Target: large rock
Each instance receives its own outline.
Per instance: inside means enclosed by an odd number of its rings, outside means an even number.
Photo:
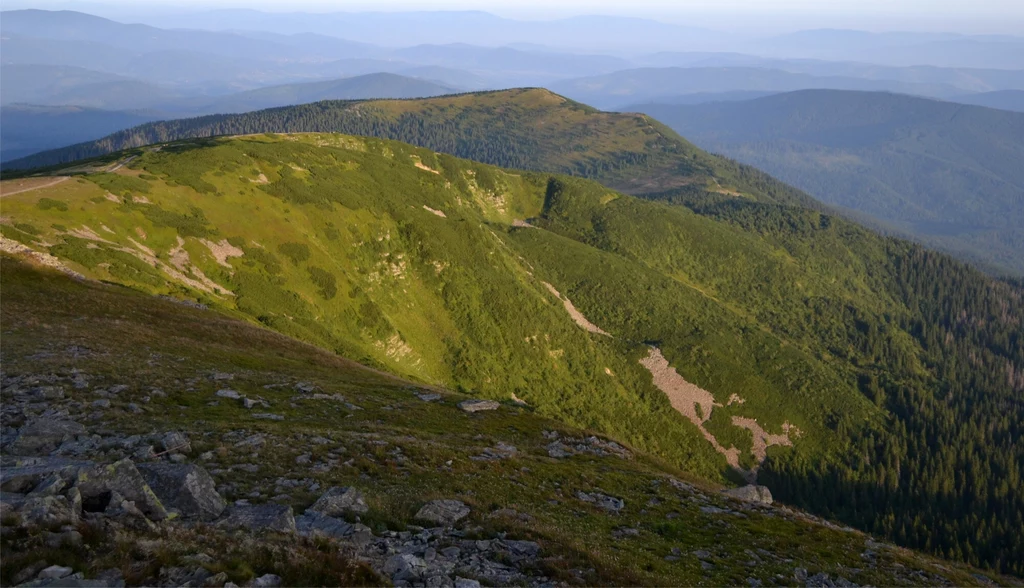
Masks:
[[[771,492],[767,487],[758,485],[747,485],[742,487],[729,489],[723,491],[724,495],[743,501],[768,505],[773,504],[773,498]]]
[[[131,460],[124,459],[111,464],[79,470],[76,486],[81,493],[85,509],[98,512],[104,510],[111,500],[112,492],[116,491],[127,500],[134,502],[136,507],[151,520],[161,520],[167,518],[167,512],[164,506]]]
[[[0,468],[0,490],[7,492],[28,493],[35,490],[54,476],[58,476],[65,485],[70,485],[76,478],[79,470],[84,467],[91,467],[95,465],[93,462],[72,460],[59,457],[44,457],[40,458],[30,458],[20,461],[18,465]]]
[[[166,507],[175,509],[184,517],[205,520],[213,520],[220,516],[225,508],[225,502],[216,489],[215,482],[203,468],[192,464],[151,463],[138,465],[138,469],[149,486]]]
[[[85,428],[80,424],[69,420],[46,418],[39,418],[30,421],[19,429],[17,437],[6,450],[10,455],[46,455],[57,449],[63,443],[86,433]]]
[[[470,512],[470,508],[461,501],[448,499],[430,501],[424,505],[415,515],[416,519],[446,526],[450,526],[467,516]]]
[[[332,487],[325,492],[307,511],[321,514],[330,517],[337,517],[349,512],[360,514],[368,513],[368,507],[361,492],[353,487]]]
[[[36,496],[27,497],[17,505],[17,511],[24,523],[44,527],[52,527],[67,524],[74,524],[78,522],[81,514],[81,502],[76,500],[77,494],[69,497],[56,495]]]
[[[246,529],[252,531],[269,530],[283,532],[296,532],[296,521],[291,507],[286,505],[268,504],[261,505],[236,505],[228,509],[226,517],[218,523],[218,526],[230,529]]]
[[[461,410],[471,413],[482,411],[496,410],[500,407],[499,403],[493,400],[467,400],[459,403],[458,406]]]

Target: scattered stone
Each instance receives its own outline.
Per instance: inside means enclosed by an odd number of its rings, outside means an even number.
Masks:
[[[547,451],[549,456],[555,458],[563,458],[570,457],[573,453],[570,448],[561,442],[556,440],[546,446]]]
[[[243,397],[242,400],[243,407],[247,409],[251,409],[257,406],[269,407],[268,403],[262,400],[258,399],[251,399],[247,397]]]
[[[183,465],[162,463],[140,464],[138,468],[157,497],[168,506],[175,509],[184,517],[205,520],[213,520],[220,516],[225,508],[225,502],[216,490],[214,481],[204,469],[196,465]]]
[[[458,407],[462,410],[469,413],[473,413],[481,411],[487,411],[499,409],[500,404],[493,400],[466,400],[459,403]]]
[[[161,441],[164,453],[179,454],[187,454],[191,452],[191,446],[188,438],[184,433],[178,432],[169,432],[163,436]]]
[[[469,515],[471,509],[461,501],[449,499],[443,499],[441,500],[434,500],[427,503],[416,513],[415,518],[421,520],[434,523],[445,526],[450,526]]]
[[[612,533],[613,538],[618,539],[623,539],[629,537],[638,537],[640,533],[639,529],[636,528],[620,527],[613,530]]]
[[[85,427],[74,421],[50,418],[39,418],[30,421],[19,429],[17,438],[5,451],[12,455],[45,455],[54,451],[63,443],[86,433]]]
[[[328,537],[339,538],[348,537],[355,532],[355,526],[344,521],[333,517],[325,516],[317,512],[307,510],[306,513],[295,518],[296,529],[299,534],[304,536],[323,535]]]
[[[253,418],[263,420],[282,421],[286,418],[281,415],[269,413],[255,413],[251,415]]]
[[[229,389],[221,389],[214,394],[218,397],[237,400],[242,398],[241,394],[235,390]]]
[[[773,504],[773,499],[770,491],[767,487],[758,485],[747,485],[742,487],[728,489],[721,492],[725,495],[742,501],[768,505]]]
[[[24,583],[36,577],[40,572],[48,567],[46,560],[39,560],[22,569],[12,577],[12,585],[16,585]]]
[[[92,462],[71,460],[61,457],[40,457],[27,459],[22,461],[24,465],[8,467],[3,467],[0,479],[0,491],[26,494],[33,491],[54,474],[59,476],[68,486],[76,478],[78,468],[92,466]]]
[[[210,578],[211,573],[203,567],[192,568],[164,566],[160,569],[159,578],[159,585],[164,586],[203,586],[206,581]]]
[[[254,434],[236,443],[235,442],[235,447],[242,448],[255,448],[262,447],[266,442],[265,437],[260,434]]]
[[[454,588],[481,588],[480,582],[476,580],[459,577],[457,577],[455,581]]]
[[[251,586],[254,588],[275,588],[283,586],[283,581],[281,577],[273,574],[266,574],[253,580]]]
[[[91,405],[93,408],[97,408],[104,409],[109,408],[111,404],[110,400],[106,399],[99,399],[94,401]]]
[[[484,460],[493,460],[510,459],[515,457],[518,451],[517,448],[509,444],[500,441],[495,447],[485,449],[482,455],[470,457],[470,459],[479,461]]]
[[[390,576],[393,582],[407,582],[419,580],[427,568],[427,563],[422,559],[410,553],[394,555],[385,562],[383,569],[384,573]]]
[[[416,397],[425,402],[431,402],[439,400],[443,397],[439,393],[415,392]]]
[[[605,510],[613,512],[618,512],[625,507],[625,503],[622,499],[599,493],[588,493],[581,491],[577,491],[576,495],[578,499],[595,505]]]
[[[305,382],[300,382],[295,385],[295,389],[300,392],[305,393],[312,393],[319,389],[318,387],[311,383]]]
[[[237,503],[228,510],[226,517],[216,524],[222,527],[232,529],[246,529],[252,531],[269,530],[294,533],[296,529],[296,523],[291,506],[274,504],[254,505],[241,505]]]
[[[74,573],[73,568],[54,565],[41,570],[36,577],[39,579],[59,579],[67,577]]]
[[[314,512],[330,517],[337,517],[349,512],[364,514],[369,510],[362,493],[354,487],[331,487],[305,512]]]

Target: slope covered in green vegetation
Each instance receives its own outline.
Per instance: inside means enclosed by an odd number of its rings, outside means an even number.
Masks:
[[[182,142],[140,152],[125,168],[60,181],[37,177],[5,182],[3,234],[10,249],[18,243],[54,256],[77,272],[150,292],[190,298],[405,377],[490,398],[522,401],[544,416],[603,432],[707,480],[736,481],[757,471],[780,498],[943,555],[1020,574],[1024,450],[1020,446],[1024,359],[1022,291],[948,259],[811,209],[776,203],[762,193],[736,195],[688,185],[649,201],[627,196],[588,180],[541,173],[504,170],[392,141],[313,133]],[[655,346],[675,371],[659,369]]]
[[[654,459],[508,403],[492,411],[469,415],[455,407],[464,397],[377,373],[324,351],[209,310],[203,310],[106,284],[76,280],[4,255],[0,268],[2,285],[4,427],[21,426],[15,408],[28,391],[63,389],[67,396],[48,400],[47,407],[85,422],[102,442],[107,460],[123,444],[169,430],[191,441],[176,457],[209,470],[225,500],[283,505],[301,513],[328,487],[353,487],[365,494],[366,511],[348,521],[363,524],[361,537],[300,537],[286,530],[230,531],[219,524],[167,521],[125,527],[115,532],[94,514],[77,523],[79,542],[54,543],[51,532],[30,532],[5,510],[0,575],[7,586],[38,561],[68,567],[90,579],[120,575],[128,585],[153,585],[195,570],[213,585],[231,581],[241,585],[265,574],[277,574],[284,585],[388,585],[394,570],[380,545],[408,546],[425,535],[415,513],[429,499],[458,499],[471,510],[451,533],[435,528],[413,554],[433,550],[427,573],[437,573],[454,563],[454,574],[491,584],[676,585],[798,584],[822,579],[880,585],[1009,583],[1013,580],[897,548],[789,509],[742,503],[719,496],[715,488]],[[215,394],[226,386],[267,403],[283,421],[259,420],[258,414]],[[580,498],[582,492],[623,498],[618,511],[607,511]],[[528,560],[509,547],[537,549]],[[550,454],[554,444],[567,454]],[[94,402],[109,403],[99,412]]]
[[[759,171],[704,152],[648,116],[600,112],[542,89],[517,89],[412,100],[328,101],[233,115],[219,115],[153,123],[115,133],[102,139],[38,154],[5,164],[16,169],[54,165],[160,142],[225,135],[269,133],[337,132],[398,140],[445,153],[503,167],[571,174],[594,178],[611,187],[631,193],[651,193],[676,188],[718,191],[739,190],[750,198],[815,206],[813,199]]]
[[[837,205],[880,221],[889,231],[908,236],[999,273],[1024,276],[1024,114],[887,93],[811,90],[736,102],[695,105],[638,105],[634,108],[655,117],[704,148],[758,167],[830,204]]]

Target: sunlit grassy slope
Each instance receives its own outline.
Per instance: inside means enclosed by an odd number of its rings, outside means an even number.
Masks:
[[[601,456],[583,453],[564,459],[550,458],[545,448],[553,433],[570,442],[591,435],[507,402],[499,410],[470,416],[454,406],[464,398],[376,372],[309,345],[210,310],[200,310],[117,286],[77,280],[3,255],[1,267],[4,376],[88,379],[89,387],[67,389],[69,403],[91,403],[100,388],[123,388],[98,425],[107,434],[131,435],[176,429],[190,436],[194,453],[211,452],[205,464],[220,485],[229,482],[228,500],[272,491],[276,479],[304,476],[323,487],[354,485],[365,493],[369,509],[361,519],[378,534],[409,529],[415,512],[427,499],[459,498],[473,509],[465,523],[470,539],[512,538],[538,541],[542,550],[529,572],[572,585],[738,585],[752,578],[768,583],[794,583],[796,568],[872,585],[931,584],[975,585],[1008,579],[877,543],[863,534],[824,524],[792,510],[746,506],[715,496],[715,487],[695,480],[668,464],[641,453]],[[91,577],[112,567],[122,570],[130,586],[144,581],[163,567],[195,565],[194,553],[205,552],[204,566],[242,584],[268,572],[280,575],[286,585],[386,585],[366,566],[356,567],[339,544],[268,532],[243,537],[211,527],[169,523],[159,531],[129,527],[116,534],[89,532],[79,544],[43,545],[25,552],[33,540],[12,527],[5,531],[0,569],[5,586],[21,568],[42,558],[53,565],[69,565]],[[225,382],[212,377],[230,377],[231,388],[265,399],[284,421],[259,420],[238,404],[208,402]],[[265,437],[256,470],[232,469],[235,461],[252,459],[223,441],[233,433]],[[577,491],[606,493],[626,499],[622,512],[612,514],[578,500]],[[295,383],[314,386],[327,397],[342,394],[347,404],[324,400],[296,400]],[[320,495],[304,486],[291,490],[286,502],[300,512]],[[346,462],[330,469],[296,465],[298,455],[318,464],[330,452],[344,452]],[[472,459],[499,443],[517,447],[515,458],[499,460]],[[439,400],[424,403],[414,392],[442,392]],[[136,414],[124,410],[129,402],[141,406]]]
[[[98,140],[38,154],[4,165],[18,169],[60,164],[135,147],[181,139],[259,133],[336,132],[398,140],[440,152],[504,167],[585,176],[628,193],[654,193],[678,189],[688,193],[724,193],[756,200],[818,207],[813,199],[755,169],[700,150],[667,127],[647,115],[602,112],[538,87],[406,100],[326,101],[238,114],[218,115],[151,123],[118,132]]]
[[[946,428],[934,411],[954,406],[974,419],[1014,398],[1016,382],[999,378],[1023,359],[1013,325],[1021,315],[1020,292],[900,241],[887,239],[815,210],[726,194],[679,191],[669,197],[687,207],[626,196],[595,182],[536,172],[505,170],[393,141],[317,133],[255,136],[187,142],[147,150],[115,173],[94,173],[3,197],[3,237],[55,256],[76,272],[157,294],[189,298],[401,376],[499,400],[520,399],[546,417],[600,431],[712,482],[738,478],[692,423],[676,412],[639,362],[655,344],[681,376],[712,393],[718,405],[705,427],[723,444],[742,450],[741,466],[751,467],[752,434],[732,424],[732,417],[754,418],[770,434],[794,427],[791,447],[770,447],[764,472],[782,495],[897,537],[900,516],[944,517],[929,497],[934,480],[965,459],[1015,464],[1021,453],[1013,444],[1013,420],[992,421],[970,455],[956,452],[957,443],[923,452],[917,441],[976,434],[968,428]],[[976,544],[990,563],[1020,547],[1011,530],[1020,500],[1012,477],[996,487],[960,487],[949,501],[981,492],[1009,510],[990,528],[1009,542]],[[550,283],[610,337],[589,333],[577,325],[544,283]],[[847,484],[868,483],[872,491],[907,493],[849,503]],[[975,401],[952,405],[934,390],[964,390],[973,377]],[[811,475],[835,477],[826,493],[802,480]],[[906,463],[906,486],[891,485],[893,464]],[[965,500],[979,517],[995,516],[981,501]],[[923,533],[940,533],[937,522]]]

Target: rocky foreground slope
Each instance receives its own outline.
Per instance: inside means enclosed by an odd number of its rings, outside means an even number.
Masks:
[[[433,586],[607,584],[654,585],[971,585],[1010,581],[901,549],[776,504],[755,490],[728,497],[616,442],[542,418],[521,404],[480,401],[406,382],[209,310],[68,276],[4,255],[2,266],[2,564],[3,585],[237,585],[384,584]]]

